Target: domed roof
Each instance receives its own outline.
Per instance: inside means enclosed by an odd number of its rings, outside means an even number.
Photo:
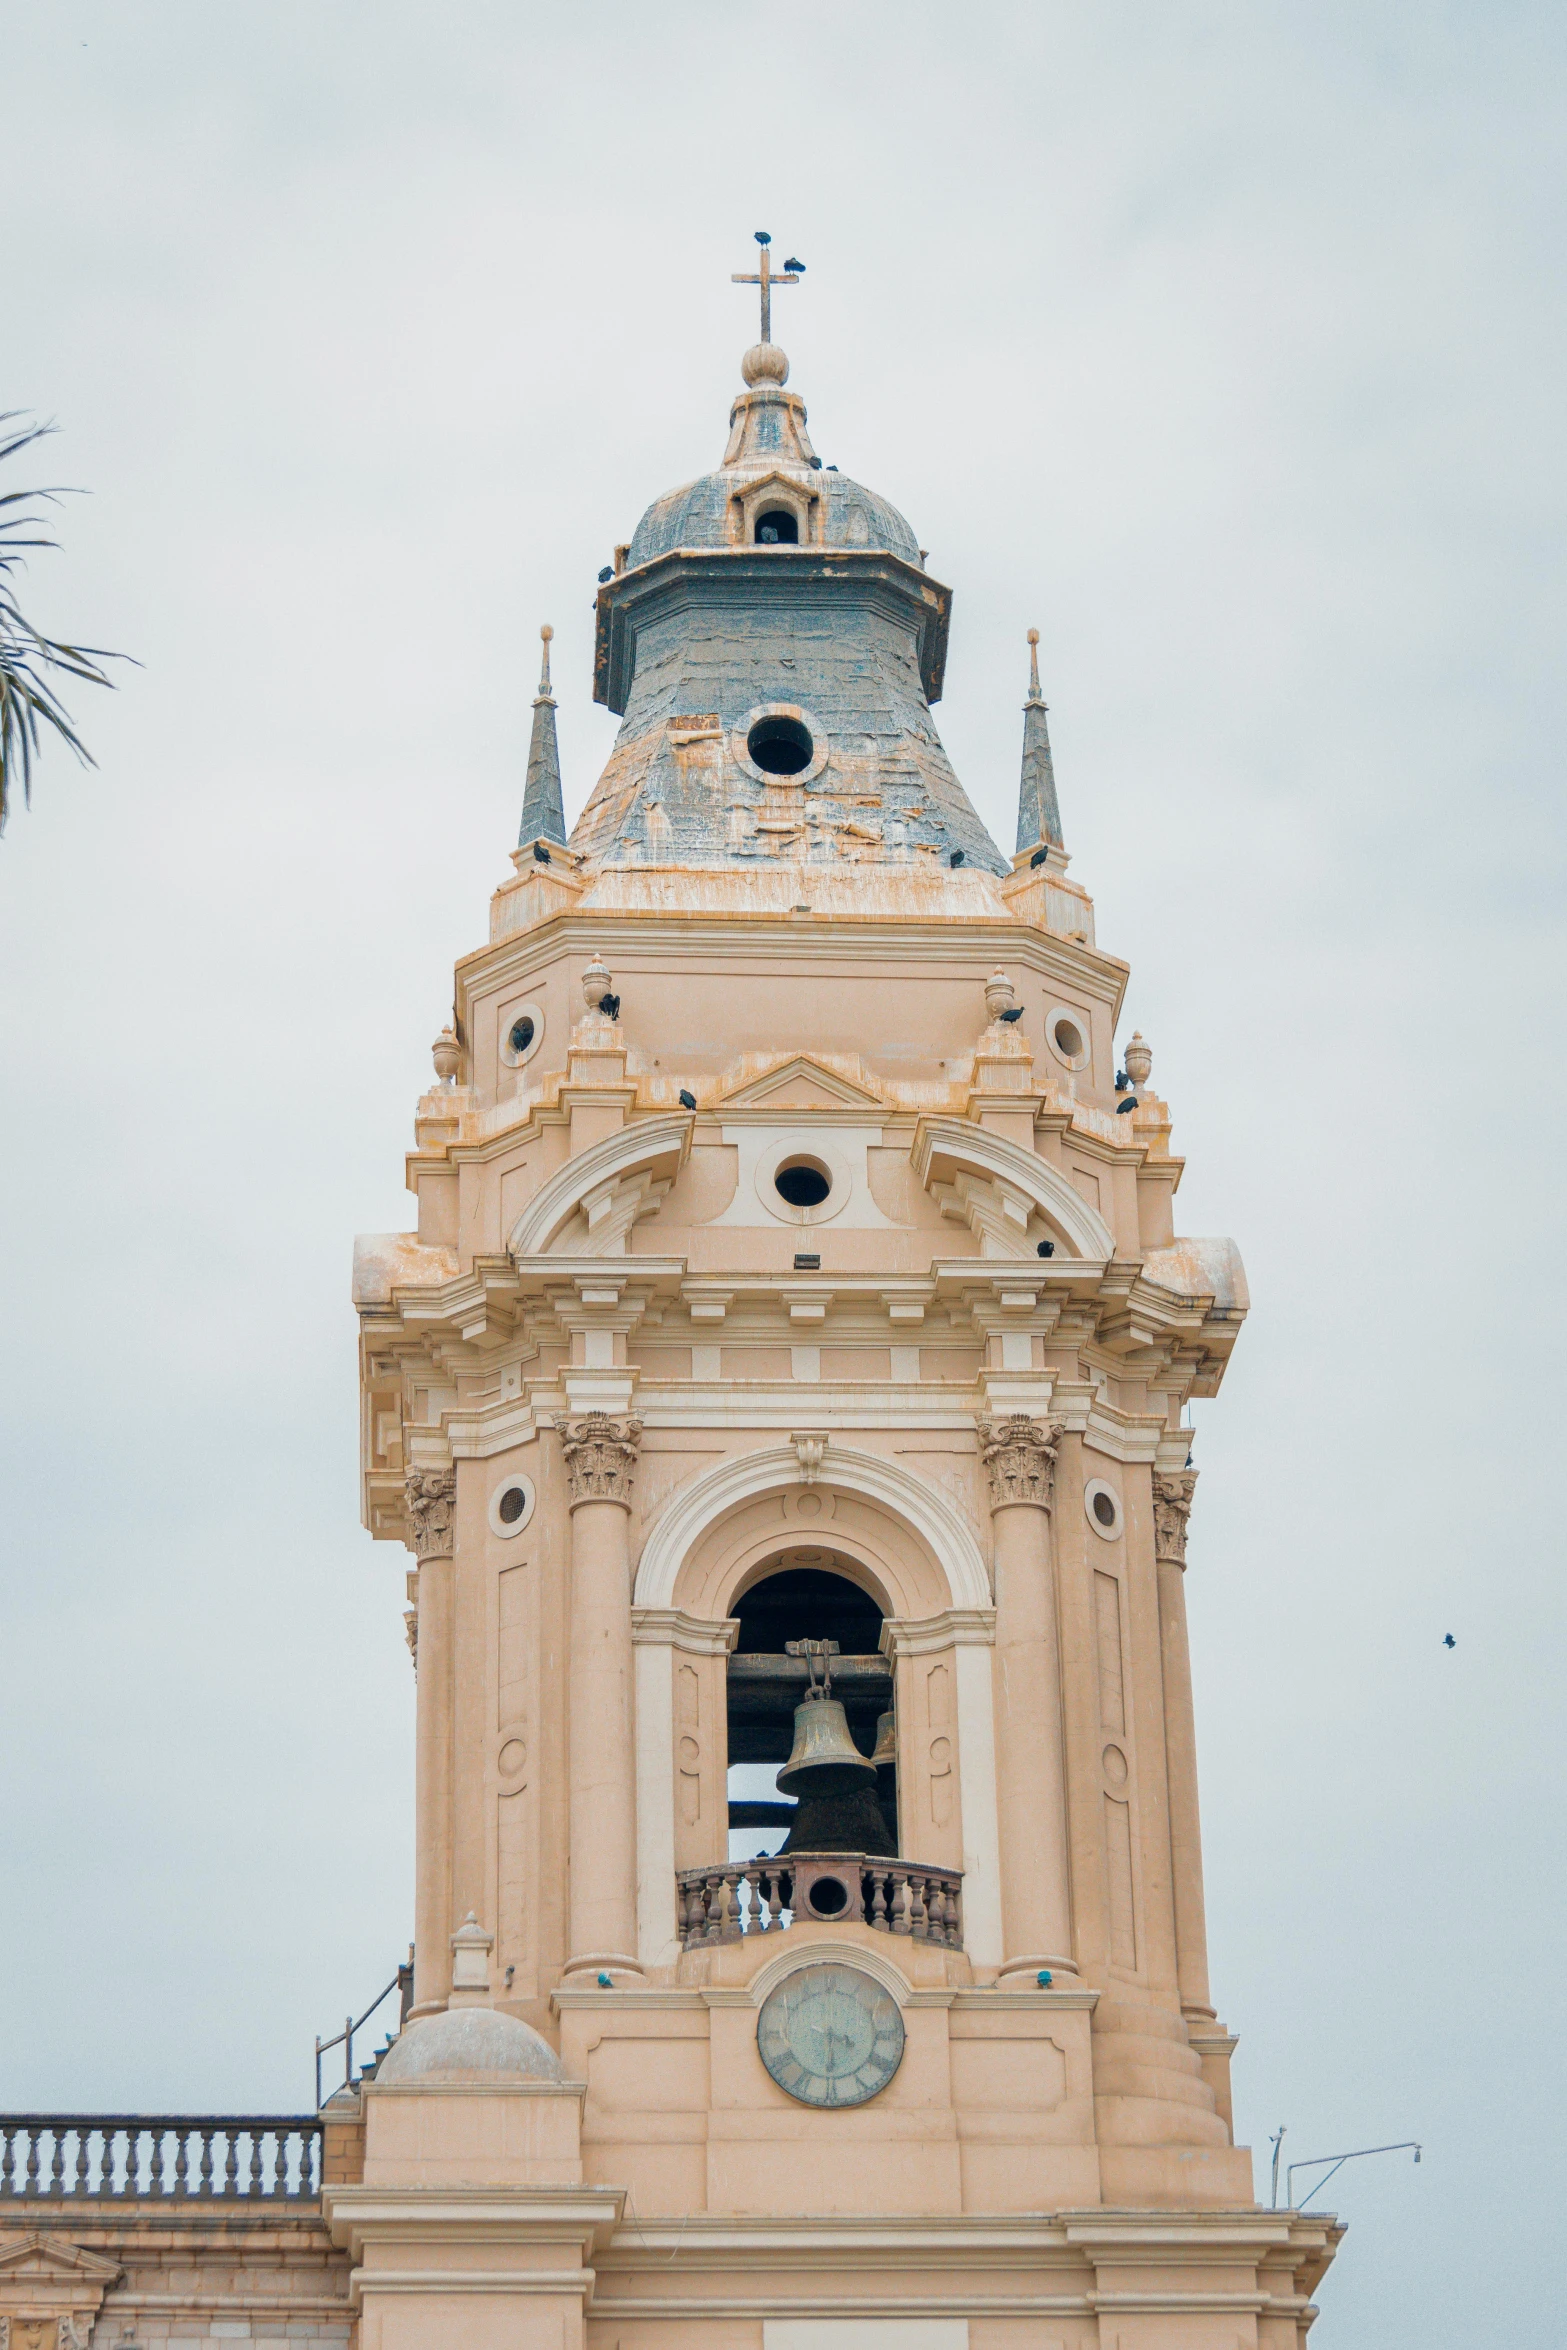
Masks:
[[[919,563],[919,544],[907,520],[887,500],[820,462],[806,433],[806,408],[799,396],[784,389],[789,363],[779,346],[766,343],[747,353],[743,366],[749,388],[737,396],[731,410],[729,442],[721,468],[677,487],[653,502],[641,518],[628,548],[627,565],[632,569],[678,548],[726,547],[733,543],[729,502],[751,482],[774,472],[788,475],[821,500],[820,544],[837,547],[887,551],[913,564]]]
[[[540,2034],[520,2020],[483,2005],[451,2009],[407,2025],[376,2070],[376,2085],[417,2083],[463,2085],[509,2080],[557,2083],[564,2078],[560,2060]]]

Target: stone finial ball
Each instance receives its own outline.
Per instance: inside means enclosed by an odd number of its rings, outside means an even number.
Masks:
[[[755,344],[745,354],[741,363],[743,377],[749,387],[762,383],[785,384],[789,371],[789,363],[784,350],[773,342]]]

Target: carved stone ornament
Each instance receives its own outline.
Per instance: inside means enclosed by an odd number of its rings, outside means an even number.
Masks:
[[[1065,1427],[1059,1422],[1039,1423],[1019,1413],[997,1421],[982,1417],[976,1421],[983,1463],[990,1478],[992,1510],[1014,1503],[1032,1504],[1049,1511],[1053,1504],[1053,1487],[1058,1446]]]
[[[595,1411],[562,1424],[563,1456],[570,1483],[570,1506],[590,1501],[611,1501],[630,1508],[632,1480],[643,1423],[633,1418],[623,1420]]]
[[[93,2324],[92,2316],[68,2314],[39,2315],[0,2313],[0,2350],[88,2350]]]
[[[793,1433],[791,1439],[799,1467],[802,1482],[808,1485],[814,1484],[822,1466],[828,1442],[827,1435],[818,1433]]]
[[[454,1468],[437,1471],[410,1471],[405,1481],[405,1501],[414,1548],[420,1560],[452,1555],[456,1480]]]
[[[1172,1474],[1155,1473],[1153,1480],[1156,1558],[1185,1568],[1188,1523],[1197,1479],[1196,1471]]]
[[[120,2263],[82,2247],[36,2231],[0,2244],[0,2350],[87,2350],[106,2290],[122,2275]]]

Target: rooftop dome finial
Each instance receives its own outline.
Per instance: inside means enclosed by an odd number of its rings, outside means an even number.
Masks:
[[[774,286],[785,287],[797,285],[806,270],[803,262],[792,256],[785,262],[782,271],[774,273],[770,260],[771,234],[767,232],[755,232],[755,240],[760,248],[759,271],[751,273],[732,273],[732,282],[758,286],[760,302],[760,340],[745,354],[741,370],[749,387],[763,381],[781,384],[787,379],[788,362],[780,348],[773,344],[771,334],[771,293]]]

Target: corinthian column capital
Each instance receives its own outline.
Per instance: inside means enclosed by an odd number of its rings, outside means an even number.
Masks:
[[[1064,1426],[1056,1420],[1044,1424],[1019,1413],[997,1421],[983,1416],[976,1420],[983,1463],[990,1479],[992,1511],[1011,1504],[1030,1504],[1048,1511],[1052,1508],[1056,1457]]]
[[[1185,1569],[1188,1524],[1197,1478],[1196,1472],[1187,1471],[1171,1474],[1155,1473],[1153,1479],[1156,1557],[1161,1562],[1172,1563]]]
[[[570,1508],[589,1501],[609,1501],[630,1509],[632,1481],[643,1424],[635,1418],[622,1419],[594,1411],[578,1419],[562,1421],[563,1456],[570,1484]]]
[[[454,1468],[435,1471],[410,1471],[404,1483],[405,1502],[413,1547],[420,1561],[452,1555],[456,1481]]]

